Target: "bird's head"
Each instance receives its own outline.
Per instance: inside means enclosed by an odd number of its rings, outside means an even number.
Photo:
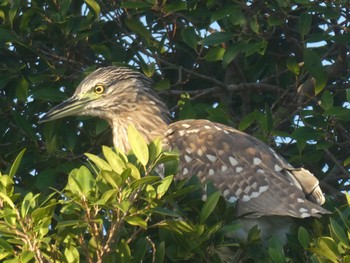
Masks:
[[[50,110],[39,121],[44,122],[59,119],[67,116],[78,115],[83,115],[96,116],[105,119],[111,123],[121,114],[128,117],[128,113],[136,113],[142,106],[144,110],[158,110],[157,114],[168,114],[166,107],[159,99],[157,95],[151,88],[151,80],[146,77],[142,74],[126,67],[119,67],[112,66],[98,69],[93,72],[84,79],[77,88],[73,96]]]

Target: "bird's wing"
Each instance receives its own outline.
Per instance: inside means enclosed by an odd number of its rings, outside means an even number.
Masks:
[[[180,153],[180,159],[181,169],[177,177],[183,178],[193,175],[198,176],[203,183],[209,180],[219,189],[228,201],[237,201],[237,215],[251,213],[255,216],[268,215],[278,215],[291,216],[301,218],[329,212],[307,199],[300,182],[293,174],[294,170],[298,172],[300,177],[307,181],[300,174],[302,170],[295,169],[265,144],[249,135],[224,125],[203,120],[186,120],[171,124],[166,135],[166,141],[171,148],[177,148]],[[317,179],[310,173],[306,174],[317,181],[316,188],[319,188]]]

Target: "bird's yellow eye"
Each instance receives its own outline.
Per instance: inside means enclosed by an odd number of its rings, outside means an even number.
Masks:
[[[104,93],[105,89],[105,87],[103,85],[99,84],[97,84],[96,86],[95,84],[94,91],[96,94],[100,94]]]

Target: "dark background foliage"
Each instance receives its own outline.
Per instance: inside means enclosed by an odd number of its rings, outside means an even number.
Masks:
[[[27,149],[14,179],[16,191],[23,194],[30,192],[49,194],[53,189],[62,189],[66,184],[69,172],[84,163],[83,153],[90,152],[97,154],[101,152],[101,145],[111,145],[111,133],[105,121],[92,118],[73,117],[38,125],[40,115],[71,95],[82,78],[98,67],[110,65],[128,65],[154,79],[156,89],[174,113],[174,119],[203,118],[227,124],[249,133],[271,145],[295,166],[302,166],[310,170],[318,177],[332,207],[341,205],[344,201],[342,193],[349,190],[350,140],[349,135],[350,121],[349,56],[350,34],[349,2],[344,0],[322,1],[289,0],[261,1],[203,1],[199,0],[177,1],[99,1],[91,0],[33,1],[1,0],[0,8],[0,171],[9,173],[11,165],[21,149]]]

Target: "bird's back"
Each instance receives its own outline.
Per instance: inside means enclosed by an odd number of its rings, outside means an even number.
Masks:
[[[166,141],[170,148],[178,148],[180,155],[180,170],[178,176],[180,178],[197,175],[201,182],[204,183],[209,180],[220,190],[225,198],[231,202],[237,202],[237,216],[246,214],[252,217],[256,217],[269,215],[290,216],[300,218],[313,216],[318,217],[329,212],[320,206],[325,201],[318,185],[318,179],[305,169],[302,175],[315,185],[311,193],[305,193],[301,184],[294,175],[294,171],[303,171],[294,168],[265,144],[253,137],[228,126],[204,120],[187,120],[176,122],[170,125],[166,135]],[[312,203],[305,196],[309,194],[317,195],[319,199],[314,198]]]

